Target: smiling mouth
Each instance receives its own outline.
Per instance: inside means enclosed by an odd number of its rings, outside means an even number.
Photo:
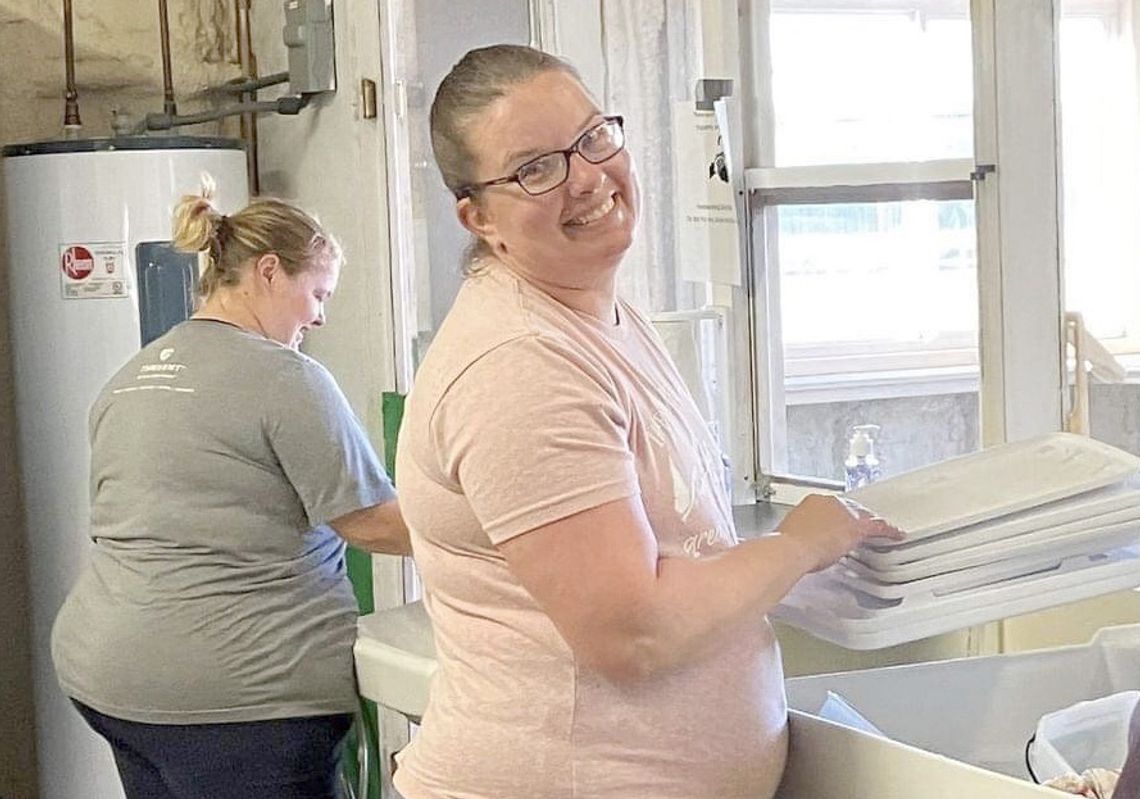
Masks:
[[[606,200],[586,213],[568,220],[565,224],[568,226],[585,226],[595,222],[603,218],[613,210],[616,204],[615,195],[611,194]]]

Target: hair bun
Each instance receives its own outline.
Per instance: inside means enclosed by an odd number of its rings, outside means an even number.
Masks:
[[[173,245],[179,249],[191,252],[200,252],[208,249],[216,236],[217,229],[223,218],[214,205],[212,201],[216,193],[216,183],[211,175],[204,172],[201,176],[200,194],[184,195],[174,209]]]

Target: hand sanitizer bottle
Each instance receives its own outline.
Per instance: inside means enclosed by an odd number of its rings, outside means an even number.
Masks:
[[[874,435],[881,429],[877,424],[854,425],[848,444],[848,454],[845,461],[845,482],[847,491],[864,486],[878,479],[881,475],[881,464],[875,453]]]

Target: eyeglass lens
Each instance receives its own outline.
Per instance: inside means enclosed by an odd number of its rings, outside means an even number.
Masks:
[[[517,172],[519,182],[523,189],[531,194],[540,194],[551,190],[562,184],[568,178],[570,152],[556,152],[541,156],[523,165]],[[585,160],[595,164],[600,163],[614,156],[624,145],[624,137],[621,125],[617,120],[607,120],[582,134],[570,151],[579,153]]]

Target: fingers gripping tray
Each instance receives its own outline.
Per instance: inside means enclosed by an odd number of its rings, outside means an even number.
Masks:
[[[1140,459],[1092,439],[1059,433],[989,449],[904,474],[852,492],[852,496],[908,533],[905,542],[864,546],[827,570],[804,578],[771,615],[778,620],[850,649],[877,649],[1140,585],[1140,488],[1136,483]]]

